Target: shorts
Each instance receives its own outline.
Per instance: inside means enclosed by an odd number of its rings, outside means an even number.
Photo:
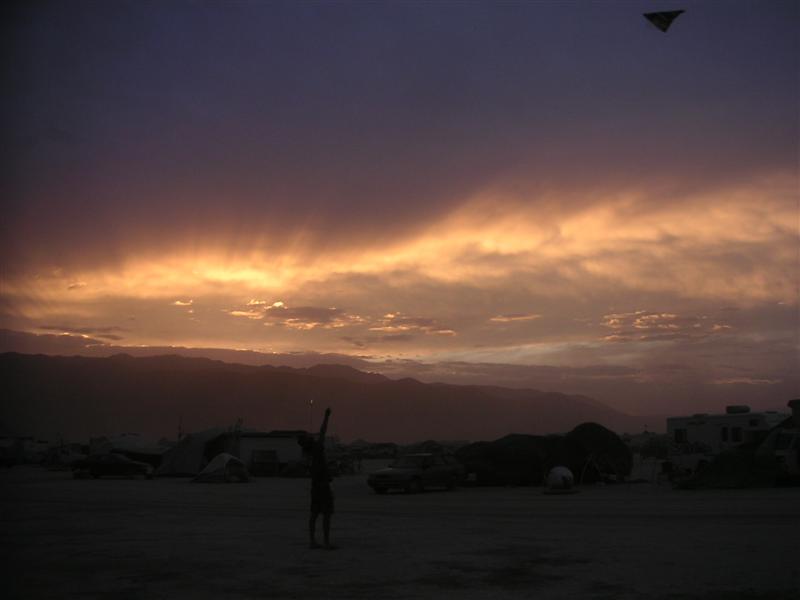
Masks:
[[[311,504],[310,509],[312,513],[320,513],[326,515],[330,515],[334,513],[334,495],[329,485],[323,485],[325,486],[312,487],[311,494]]]

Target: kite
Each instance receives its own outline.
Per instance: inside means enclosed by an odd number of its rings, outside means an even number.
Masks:
[[[675,11],[644,13],[644,17],[649,20],[652,24],[663,32],[666,32],[676,18],[681,14],[685,12],[684,10],[677,10]]]

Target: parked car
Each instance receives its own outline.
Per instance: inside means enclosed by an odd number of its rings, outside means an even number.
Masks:
[[[85,459],[77,461],[72,465],[74,478],[89,476],[96,478],[104,476],[133,477],[142,476],[150,480],[153,476],[154,470],[152,466],[146,463],[133,460],[121,454],[115,453],[90,455]]]
[[[464,473],[463,467],[455,460],[446,456],[426,453],[404,455],[398,458],[388,467],[369,474],[367,480],[368,485],[378,494],[382,494],[391,489],[401,489],[407,492],[420,492],[427,488],[434,487],[443,487],[447,489],[452,489],[462,480]]]

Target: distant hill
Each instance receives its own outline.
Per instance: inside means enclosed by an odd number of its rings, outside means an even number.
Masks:
[[[586,397],[497,387],[422,383],[413,379],[395,380],[342,365],[320,365],[307,368],[252,366],[175,355],[148,357],[120,355],[104,358],[46,356],[0,353],[0,371],[5,399],[0,407],[0,420],[6,433],[81,439],[93,435],[128,432],[174,437],[180,420],[186,432],[218,425],[232,425],[240,416],[248,427],[268,429],[317,429],[325,406],[333,408],[331,431],[345,440],[360,439],[405,442],[427,439],[494,439],[511,432],[536,433],[565,432],[584,421],[595,421],[617,431],[641,431],[644,419],[622,414]]]

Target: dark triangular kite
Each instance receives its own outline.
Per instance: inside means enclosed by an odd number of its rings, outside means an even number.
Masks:
[[[648,19],[651,23],[663,32],[666,32],[676,18],[681,14],[685,12],[684,10],[677,10],[675,11],[658,12],[648,13],[644,13],[644,17]]]

